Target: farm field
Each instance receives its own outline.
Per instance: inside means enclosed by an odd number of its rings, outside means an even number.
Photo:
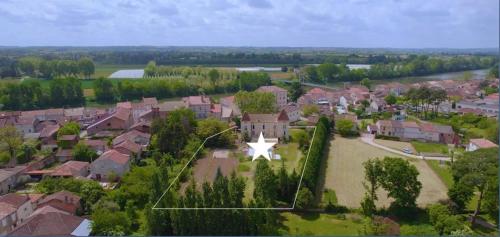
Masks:
[[[325,189],[333,189],[336,193],[338,204],[353,208],[359,208],[365,190],[362,184],[364,179],[364,175],[362,163],[367,160],[374,158],[382,158],[386,156],[397,157],[399,156],[381,149],[376,148],[362,142],[358,139],[349,139],[338,136],[331,141],[325,184]],[[418,177],[423,186],[420,195],[417,199],[417,205],[424,207],[428,204],[437,202],[447,197],[447,189],[436,173],[422,160],[411,159],[410,162],[415,165],[420,174]],[[392,201],[386,195],[385,190],[378,190],[377,207],[388,207]]]
[[[147,65],[119,65],[101,64],[96,64],[95,67],[95,72],[93,76],[91,77],[95,78],[104,77],[106,78],[114,72],[119,70],[126,69],[142,69]]]
[[[299,215],[289,212],[285,212],[281,214],[283,226],[280,230],[281,233],[285,235],[306,235],[329,236],[335,235],[346,236],[358,236],[363,227],[363,217],[356,214],[346,214],[345,219],[333,214],[326,214],[308,213]]]

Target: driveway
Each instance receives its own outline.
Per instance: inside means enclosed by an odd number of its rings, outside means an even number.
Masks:
[[[377,147],[396,154],[407,157],[412,158],[419,159],[436,160],[445,161],[449,161],[452,160],[448,157],[428,156],[416,155],[412,154],[408,154],[401,151],[378,144],[374,142],[374,137],[376,137],[372,134],[369,134],[363,133],[361,137],[361,141],[372,146]]]

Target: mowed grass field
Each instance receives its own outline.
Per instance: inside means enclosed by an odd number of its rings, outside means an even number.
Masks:
[[[283,212],[281,215],[283,226],[279,231],[283,235],[302,235],[331,236],[335,235],[342,236],[356,236],[362,234],[363,225],[363,221],[362,217],[356,214],[348,214],[343,218],[333,214],[328,214],[306,213],[300,215],[288,212]]]
[[[337,136],[331,142],[328,160],[325,184],[325,188],[332,189],[336,192],[338,204],[353,208],[359,208],[364,194],[365,190],[362,184],[364,180],[364,169],[362,163],[370,159],[377,158],[382,158],[386,156],[395,157],[400,157],[397,155],[361,142],[358,138],[344,138]],[[415,165],[420,174],[417,178],[423,185],[420,195],[417,199],[417,205],[424,207],[429,204],[438,202],[439,200],[447,198],[447,188],[438,176],[427,164],[424,160],[409,159],[412,164]],[[381,189],[378,192],[378,196],[377,207],[388,207],[392,201],[387,196],[385,191]]]

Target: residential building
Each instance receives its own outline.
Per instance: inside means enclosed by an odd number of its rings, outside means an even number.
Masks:
[[[27,194],[21,194],[9,193],[0,197],[0,206],[4,207],[9,206],[15,210],[15,221],[10,222],[16,225],[23,223],[33,212],[33,207],[30,199]],[[12,220],[12,213],[9,214]],[[11,212],[8,209],[7,212]],[[4,228],[4,232],[7,228]],[[7,222],[8,220],[3,219]],[[3,227],[3,223],[2,224]]]
[[[101,131],[106,130],[127,130],[133,123],[133,119],[131,109],[126,108],[126,103],[123,107],[118,107],[114,113],[91,125],[87,127],[87,132],[89,135],[93,135]]]
[[[86,177],[89,175],[90,165],[88,162],[70,160],[59,166],[55,168],[53,172],[49,174],[51,175],[49,176],[56,177]]]
[[[15,166],[17,167],[8,168],[4,168],[0,169],[0,195],[3,194],[10,192],[12,189],[16,188],[18,184],[21,180],[23,175],[23,172],[26,170],[27,166]]]
[[[195,113],[195,117],[198,119],[203,119],[208,117],[210,113],[211,109],[211,102],[209,97],[205,96],[188,96],[190,97],[185,97],[184,96],[183,101],[189,109],[190,109]]]
[[[462,109],[470,109],[469,113],[470,112],[472,112],[479,115],[485,115],[490,117],[494,117],[498,116],[500,106],[499,105],[499,101],[497,100],[483,99],[479,99],[477,100],[463,100],[456,103],[456,109],[460,112],[465,110]]]
[[[245,112],[242,117],[241,122],[241,132],[246,135],[250,138],[256,138],[260,135],[261,131],[266,138],[274,138],[287,139],[289,136],[289,120],[288,116],[283,109],[280,113],[276,114],[250,114]]]
[[[41,208],[45,206],[52,206],[52,207],[65,212],[68,213],[75,215],[81,208],[81,206],[80,202],[81,198],[79,196],[67,191],[60,191],[55,193],[54,193],[45,197],[41,200],[39,204],[39,208]]]
[[[469,143],[466,148],[466,151],[474,151],[478,149],[498,147],[498,145],[486,139],[482,138],[477,138],[479,139],[471,139],[470,138]]]
[[[81,141],[83,142],[83,143],[89,146],[94,150],[95,150],[98,155],[100,155],[106,151],[108,149],[107,142],[103,140],[95,139],[89,139]]]
[[[41,142],[41,148],[44,149],[53,149],[57,148],[57,133],[60,127],[57,123],[56,125],[48,125],[43,128],[40,133],[39,138]]]
[[[72,215],[69,213],[62,211],[51,206],[45,206],[35,211],[27,220],[12,231],[7,234],[10,236],[89,236],[91,229],[89,220],[76,216]]]
[[[293,103],[288,103],[284,108],[285,111],[288,116],[289,120],[289,122],[295,122],[300,120],[300,115],[301,111],[298,105],[297,104],[292,102]]]
[[[282,109],[283,108],[287,105],[288,101],[287,94],[288,96],[288,91],[280,87],[274,86],[262,86],[256,90],[259,92],[265,92],[272,93],[275,97],[276,101],[276,105],[278,109]]]
[[[73,159],[72,150],[73,149],[59,149],[55,155],[57,161],[61,162],[65,162]]]
[[[400,138],[402,140],[420,140],[425,141],[442,143],[449,144],[457,144],[459,141],[458,136],[454,132],[451,126],[443,125],[438,125],[430,123],[424,123],[418,124],[414,122],[405,121],[387,120],[380,120],[375,124],[377,129],[370,128],[370,132],[376,130],[376,133],[380,135],[391,136]]]
[[[110,174],[116,175],[117,177],[121,177],[130,170],[130,163],[131,159],[130,156],[122,153],[113,149],[105,152],[97,159],[91,163],[90,171],[91,173],[91,178],[98,180],[107,180]]]
[[[137,130],[131,130],[129,131],[124,133],[120,135],[113,139],[112,144],[114,145],[112,146],[117,145],[127,140],[140,145],[143,146],[148,146],[151,135],[148,133],[144,133]]]

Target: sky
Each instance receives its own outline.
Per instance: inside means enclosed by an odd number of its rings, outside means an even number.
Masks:
[[[0,3],[0,45],[5,46],[138,46],[142,45],[161,46],[245,46],[268,47],[280,46],[299,47],[422,48],[499,48],[499,0],[493,0],[230,0],[181,0],[175,1],[157,0],[3,0]]]

